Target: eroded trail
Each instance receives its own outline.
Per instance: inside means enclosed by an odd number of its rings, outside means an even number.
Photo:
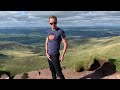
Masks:
[[[88,71],[78,72],[73,71],[75,70],[67,69],[63,69],[63,74],[64,74],[66,79],[120,79],[120,72],[116,72],[111,74],[107,74],[105,75],[101,74],[101,72],[96,70],[92,71]],[[28,72],[28,79],[53,79],[51,77],[51,73],[50,73],[49,69],[42,69],[44,70],[34,71]],[[22,74],[19,74],[15,76],[14,79],[21,79]]]

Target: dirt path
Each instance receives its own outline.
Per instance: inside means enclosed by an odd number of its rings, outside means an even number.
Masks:
[[[110,60],[109,62],[104,60],[102,61],[103,60],[99,61],[95,60],[94,62],[89,69],[90,70],[84,70],[80,72],[76,72],[72,69],[63,69],[62,71],[65,77],[65,79],[120,79],[120,72],[116,72],[116,65],[113,65],[115,64],[111,62],[114,62],[114,59],[110,59]],[[49,69],[49,68],[41,70],[37,71],[34,71],[28,72],[28,79],[52,79],[51,77],[51,73]],[[13,79],[21,79],[22,75],[23,76],[22,74],[20,74],[16,75]]]
[[[110,75],[110,73],[105,75],[101,74],[101,72],[96,70],[94,71],[90,71],[76,72],[74,70],[68,69],[63,69],[63,74],[64,74],[66,79],[120,79],[120,72],[111,73]],[[28,76],[29,78],[27,79],[53,79],[51,78],[51,74],[49,70],[50,69],[42,69],[44,70],[34,71],[28,72]],[[14,79],[21,79],[22,74],[19,74],[15,76]]]

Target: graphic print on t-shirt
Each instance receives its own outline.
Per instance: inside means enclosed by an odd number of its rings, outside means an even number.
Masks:
[[[54,40],[55,39],[55,35],[49,35],[49,40]]]

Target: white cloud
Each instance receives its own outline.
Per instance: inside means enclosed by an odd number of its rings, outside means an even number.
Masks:
[[[50,15],[56,15],[58,18],[58,24],[62,26],[62,25],[66,26],[64,25],[72,26],[70,25],[76,26],[76,25],[80,26],[85,25],[83,26],[92,25],[119,25],[120,23],[120,11],[0,11],[0,26],[49,26],[49,22],[47,21],[50,19],[48,19]]]

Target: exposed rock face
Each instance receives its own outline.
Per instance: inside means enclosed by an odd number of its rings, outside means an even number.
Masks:
[[[9,79],[10,77],[6,74],[2,74],[0,78],[1,79]]]
[[[10,72],[6,71],[0,71],[0,79],[10,79]]]

